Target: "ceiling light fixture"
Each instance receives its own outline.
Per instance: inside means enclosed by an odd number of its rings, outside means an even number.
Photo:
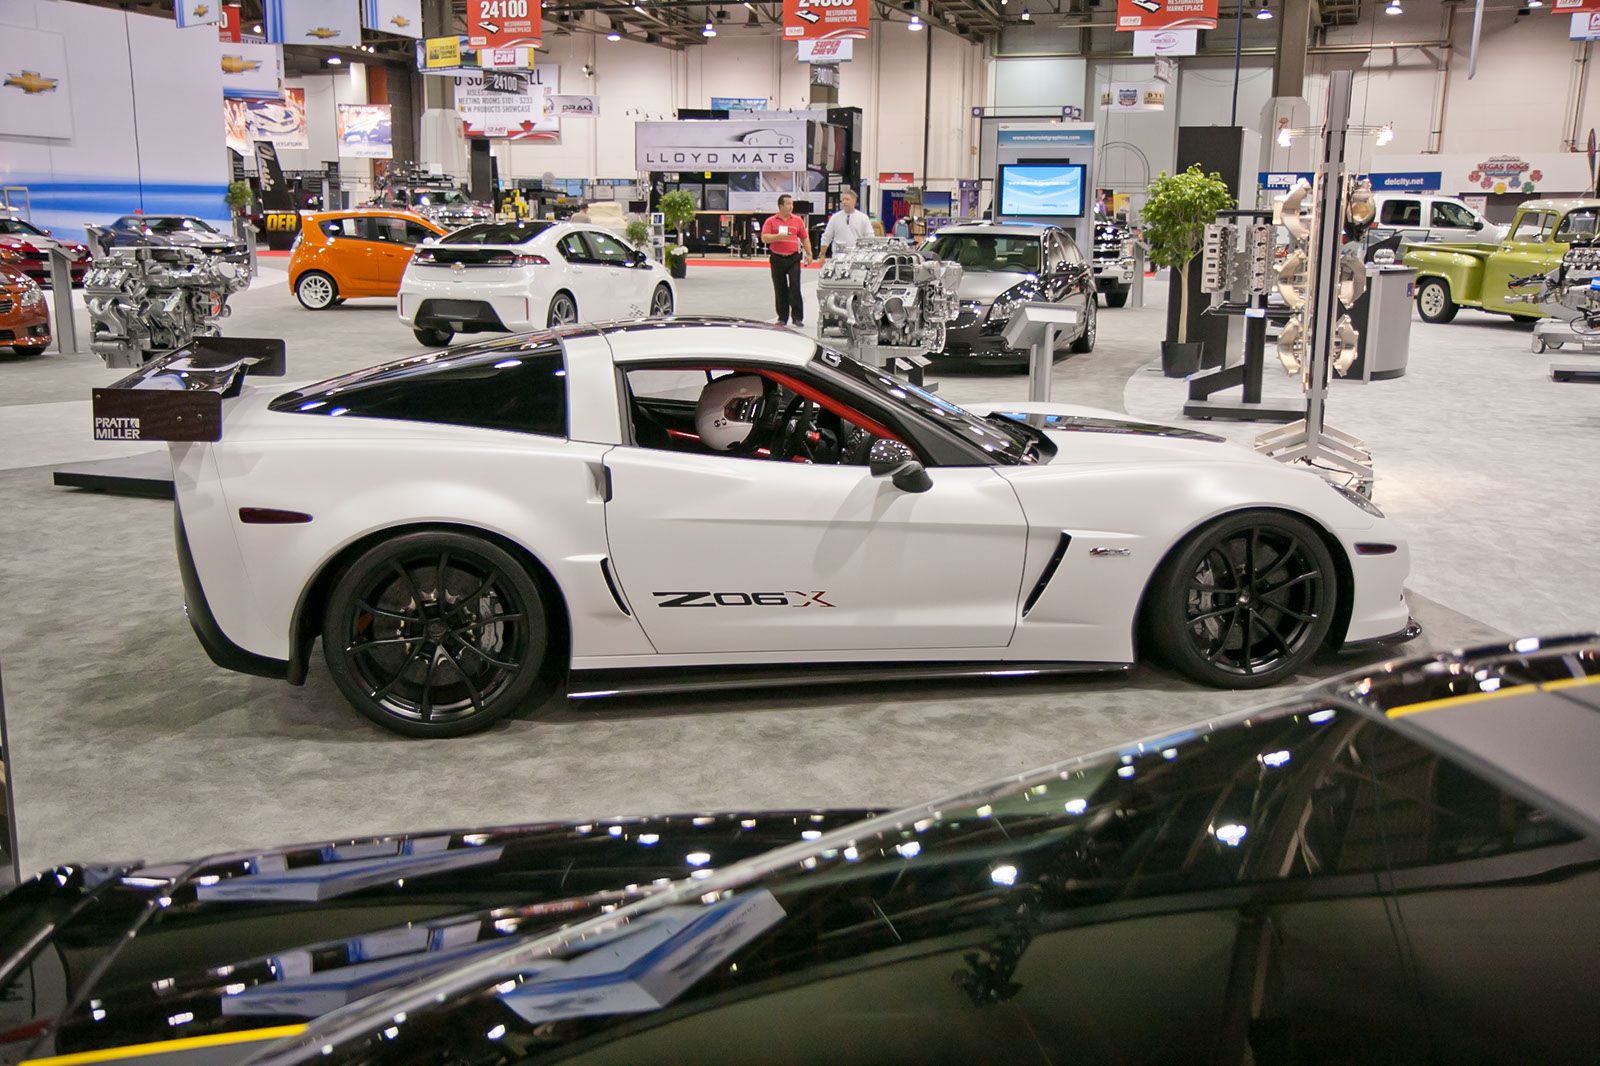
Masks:
[[[331,55],[327,57],[326,62],[329,65],[341,65],[343,61],[338,55]]]
[[[1543,7],[1543,0],[1527,0],[1527,6],[1530,8],[1539,8]]]
[[[1384,10],[1385,15],[1398,15],[1404,13],[1399,0],[1390,0],[1389,4]]]
[[[261,35],[263,31],[261,25],[257,24],[252,27],[252,32],[257,35]]]
[[[1022,12],[1020,17],[1023,22],[1031,21],[1031,13],[1029,9],[1025,7]]]
[[[1255,17],[1259,20],[1269,20],[1274,17],[1268,5],[1264,1]]]
[[[717,32],[712,22],[708,20],[705,25],[702,31],[702,36],[709,38],[717,36]]]
[[[616,42],[621,40],[621,35],[614,31],[607,34],[607,40],[611,42]]]
[[[908,24],[908,30],[915,32],[919,32],[924,29],[924,25],[921,21],[919,15],[913,14]]]

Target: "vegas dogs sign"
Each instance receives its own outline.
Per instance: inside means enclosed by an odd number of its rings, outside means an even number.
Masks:
[[[806,123],[802,121],[730,120],[641,121],[634,125],[637,171],[744,171],[797,172],[806,170]]]
[[[830,39],[863,39],[868,36],[870,9],[869,0],[783,0],[783,37],[787,40]]]

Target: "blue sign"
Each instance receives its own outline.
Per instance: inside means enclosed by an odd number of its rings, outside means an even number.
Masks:
[[[710,103],[711,109],[716,110],[741,111],[763,111],[769,109],[769,99],[764,97],[759,98],[743,97],[712,97]]]
[[[1304,179],[1309,183],[1313,182],[1315,175],[1311,172],[1259,172],[1258,177],[1258,184],[1269,190],[1287,190],[1293,187],[1299,179]]]
[[[1392,173],[1372,173],[1370,178],[1374,191],[1397,191],[1430,192],[1439,190],[1442,186],[1442,172],[1394,172]]]
[[[1073,146],[1091,146],[1094,141],[1094,131],[1090,129],[1064,129],[1054,129],[1002,130],[997,131],[997,146],[1008,146],[1068,147]]]

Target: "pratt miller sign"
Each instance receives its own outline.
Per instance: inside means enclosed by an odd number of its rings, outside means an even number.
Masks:
[[[806,170],[806,122],[794,120],[749,121],[732,119],[666,122],[639,122],[634,125],[637,171],[750,171],[795,172]]]

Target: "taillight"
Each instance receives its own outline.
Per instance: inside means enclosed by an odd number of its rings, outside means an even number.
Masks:
[[[521,254],[513,256],[513,264],[519,266],[549,265],[549,260],[543,255],[531,254]]]

